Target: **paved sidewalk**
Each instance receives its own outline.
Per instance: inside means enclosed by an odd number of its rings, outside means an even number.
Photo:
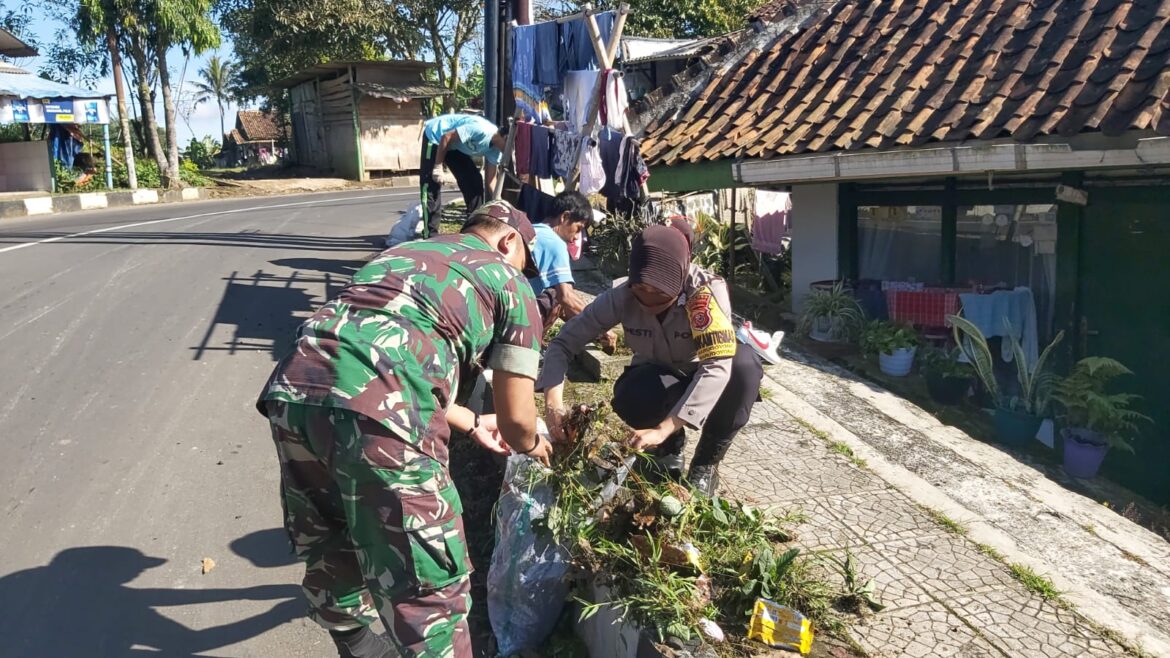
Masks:
[[[1003,453],[943,426],[914,406],[829,366],[789,352],[781,365],[768,368],[765,383],[773,395],[757,405],[750,423],[737,439],[720,470],[727,493],[782,511],[801,509],[808,519],[798,530],[797,542],[812,550],[854,553],[863,575],[873,578],[886,609],[850,628],[850,633],[871,656],[1115,657],[1135,654],[1112,637],[1151,655],[1167,655],[1158,620],[1170,612],[1154,595],[1170,596],[1170,581],[1162,584],[1170,559],[1155,567],[1098,535],[1106,534],[1153,559],[1158,550],[1170,550],[1162,539],[1058,485],[1041,500],[1033,497],[1040,474]],[[1054,580],[1062,600],[1046,600],[1014,578],[1008,563],[1026,566]],[[1077,553],[1053,564],[1045,559],[1064,546],[1038,546],[1068,535],[1070,528],[1044,529],[1057,523],[1079,529]],[[1091,587],[1113,581],[1112,594],[1123,588],[1150,607],[1111,598]],[[996,453],[970,458],[943,445],[940,437],[972,443],[959,451]],[[1078,515],[1092,514],[1097,535],[1082,529]],[[1081,560],[1098,560],[1089,575],[1080,573]],[[871,446],[869,442],[899,443],[897,450]],[[962,526],[939,521],[939,512]],[[949,497],[969,489],[979,495]],[[984,501],[987,507],[972,511],[976,501]],[[1118,556],[1113,561],[1102,557],[1111,550]],[[979,458],[996,460],[992,469]],[[1139,587],[1131,578],[1146,578]]]

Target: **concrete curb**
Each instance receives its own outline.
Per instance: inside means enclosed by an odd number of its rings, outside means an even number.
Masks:
[[[118,191],[42,196],[6,201],[0,201],[0,219],[17,218],[30,216],[161,203],[195,201],[210,198],[208,192],[201,188],[186,188],[181,190],[160,191],[151,189],[144,189],[133,191]]]
[[[909,496],[915,503],[942,513],[964,524],[972,541],[992,547],[1010,561],[1027,566],[1049,578],[1066,599],[1083,615],[1096,623],[1117,633],[1145,651],[1158,656],[1170,656],[1170,639],[1163,630],[1154,627],[1130,614],[1111,598],[1063,575],[1054,565],[1025,551],[1012,537],[985,518],[957,501],[909,469],[886,459],[884,455],[842,425],[813,406],[767,372],[765,378],[774,393],[770,403],[792,417],[802,419],[835,441],[843,443],[867,463],[867,468],[891,486]],[[890,413],[888,408],[880,410]]]

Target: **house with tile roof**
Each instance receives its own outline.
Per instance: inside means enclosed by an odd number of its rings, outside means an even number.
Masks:
[[[287,124],[277,113],[254,110],[238,110],[234,128],[223,137],[223,153],[225,161],[234,164],[273,164],[283,158],[288,148],[289,132]]]
[[[1136,372],[1128,384],[1145,398],[1143,410],[1156,418],[1133,457],[1115,454],[1107,462],[1122,481],[1161,501],[1170,501],[1170,404],[1170,378],[1161,370],[1170,360],[1170,264],[1170,26],[1170,0],[843,0],[813,3],[779,0],[753,14],[750,29],[633,105],[654,187],[676,191],[745,187],[792,192],[793,295],[796,307],[817,282],[845,279],[857,285],[977,290],[1028,288],[1032,294],[1039,340],[1066,331],[1067,359],[1091,354],[1116,357]]]

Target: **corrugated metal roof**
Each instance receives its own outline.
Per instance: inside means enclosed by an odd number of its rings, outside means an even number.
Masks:
[[[282,80],[274,82],[272,86],[276,88],[288,88],[309,80],[325,76],[331,76],[350,67],[406,70],[422,72],[435,66],[431,63],[408,60],[398,60],[394,61],[337,61],[320,64],[300,72]]]
[[[16,71],[0,70],[0,96],[9,96],[23,99],[52,98],[109,98],[111,94],[101,93],[55,82],[33,75],[21,69]]]
[[[400,99],[415,99],[439,97],[452,94],[451,90],[441,86],[421,82],[413,84],[389,85],[359,82],[354,86],[363,94],[379,98]]]
[[[830,9],[785,19],[740,42],[724,59],[688,76],[687,81],[651,93],[634,106],[645,129],[643,153],[651,165],[735,158],[769,158],[788,155],[924,146],[931,143],[1010,138],[1018,142],[1096,132],[1111,136],[1139,130],[1170,136],[1170,0],[966,0],[842,0]]]
[[[0,55],[11,57],[33,57],[38,55],[37,50],[6,29],[0,28]]]

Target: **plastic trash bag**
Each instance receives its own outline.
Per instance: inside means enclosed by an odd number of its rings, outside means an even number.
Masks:
[[[524,455],[512,455],[507,462],[503,487],[496,514],[496,542],[487,579],[489,617],[501,657],[538,648],[554,629],[560,617],[569,589],[566,576],[569,569],[569,553],[555,542],[550,531],[538,527],[554,501],[554,491],[546,479],[549,472],[543,465]]]
[[[416,239],[423,234],[422,213],[422,204],[415,204],[404,213],[395,224],[385,239],[385,247],[389,248]]]

